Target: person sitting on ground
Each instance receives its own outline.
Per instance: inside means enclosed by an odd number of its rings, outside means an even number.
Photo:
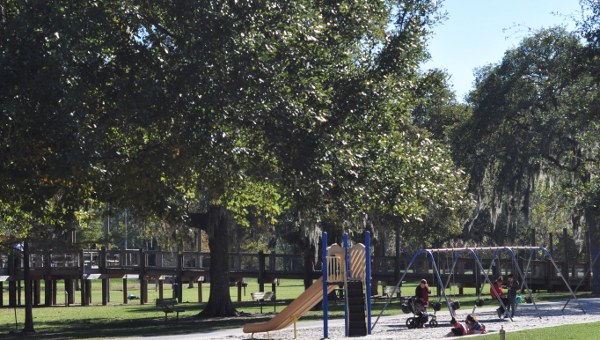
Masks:
[[[486,326],[481,323],[478,320],[474,315],[470,314],[466,316],[466,318],[465,322],[467,326],[467,334],[486,334]]]
[[[515,311],[517,295],[520,284],[514,277],[512,273],[507,276],[507,283],[506,287],[508,291],[508,298],[507,309],[505,317],[508,316],[513,319]]]
[[[452,326],[449,336],[459,336],[466,335],[467,331],[465,327],[462,323],[457,321],[453,316],[450,322]]]
[[[496,280],[492,285],[490,289],[490,296],[494,299],[498,300],[500,302],[500,306],[496,311],[499,318],[502,318],[505,312],[505,308],[503,307],[508,304],[508,300],[504,297],[502,288],[503,280],[502,276],[499,276]]]
[[[431,292],[428,285],[426,280],[422,279],[419,285],[416,287],[415,292],[415,296],[419,299],[425,309],[429,304],[429,299],[428,297]]]

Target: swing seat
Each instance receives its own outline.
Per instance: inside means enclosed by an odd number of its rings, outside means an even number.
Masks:
[[[406,303],[402,303],[401,306],[401,308],[404,314],[408,314],[412,312],[411,307]]]
[[[432,307],[435,312],[436,310],[436,312],[441,310],[441,306],[442,306],[440,302],[433,302],[432,304],[431,302],[431,307]]]
[[[484,304],[484,300],[482,299],[477,299],[475,302],[476,306],[478,307],[482,307]]]
[[[523,300],[522,296],[518,295],[520,296],[517,296],[515,300],[517,304],[521,304],[523,301]]]
[[[458,301],[453,301],[451,304],[452,309],[455,310],[460,309],[460,302]]]

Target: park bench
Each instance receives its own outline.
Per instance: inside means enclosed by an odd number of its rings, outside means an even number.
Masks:
[[[275,299],[275,293],[271,291],[267,291],[269,292],[257,292],[251,293],[251,298],[252,296],[253,301],[258,302],[260,306],[260,311],[262,314],[262,308],[264,304],[268,301],[274,301]],[[274,312],[276,311],[276,307],[275,303],[273,304],[274,308]]]
[[[156,299],[156,306],[162,310],[165,314],[165,320],[167,320],[167,317],[169,313],[176,313],[176,317],[178,321],[180,311],[181,312],[185,312],[185,310],[181,308],[176,306],[178,302],[176,298],[165,298],[161,299]]]
[[[372,296],[376,299],[385,300],[397,298],[397,295],[393,296],[392,295],[394,292],[395,286],[393,285],[388,285],[383,288],[383,293],[380,295],[378,295]],[[398,290],[396,293],[397,293],[400,291]]]
[[[391,297],[393,298],[395,297],[391,295],[394,294],[394,290],[397,288],[394,286],[386,286],[384,289],[383,294],[386,299]],[[396,290],[396,293],[400,292],[398,291],[400,290]]]

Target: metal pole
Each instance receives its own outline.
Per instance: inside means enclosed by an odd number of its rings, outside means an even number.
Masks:
[[[446,301],[449,310],[451,315],[454,316],[454,312],[453,311],[449,300],[445,292],[445,287],[443,287],[443,282],[439,273],[439,271],[433,255],[431,252],[427,251],[428,256],[431,260],[433,267],[435,276],[437,277],[438,283],[438,284],[442,286],[442,294]]]
[[[365,234],[366,270],[365,268],[366,274],[366,285],[367,307],[367,334],[370,335],[371,333],[371,319],[372,315],[371,302],[371,259],[370,250],[371,244],[370,233],[368,230]]]
[[[537,305],[531,294],[531,290],[528,286],[526,282],[525,274],[522,272],[515,258],[514,253],[512,253],[513,255],[513,262],[522,281],[521,288],[521,290],[524,284],[526,289],[529,293],[532,302],[537,312],[538,308]],[[528,269],[529,270],[530,265],[533,258],[534,250],[531,250],[531,254],[529,260],[528,258],[527,270],[524,272],[526,273]],[[541,320],[541,316],[538,315],[538,316]]]
[[[402,282],[405,276],[407,275],[408,271],[412,266],[418,256],[422,253],[428,251],[425,249],[420,249],[420,250],[413,254],[413,256],[410,261],[404,272],[397,283],[393,291],[387,299],[386,303],[375,321],[372,326],[372,330],[375,327],[378,321],[390,303],[396,293],[397,293],[399,286]]]
[[[492,270],[494,262],[497,256],[499,251],[502,250],[506,249],[510,249],[511,248],[504,247],[500,247],[496,249],[493,251],[491,260],[490,264],[490,268],[489,271],[491,271],[493,275],[494,274]],[[500,303],[505,312],[506,311],[506,307],[503,302],[498,293],[494,288],[492,291],[493,292],[495,297]],[[500,264],[499,260],[498,263],[499,264]]]
[[[345,262],[344,287],[344,293],[345,309],[344,308],[345,315],[345,336],[348,337],[349,333],[349,315],[348,292],[348,285],[347,283],[349,275],[350,267],[349,261],[348,240],[348,234],[344,232],[343,239],[344,252]]]
[[[536,310],[537,310],[537,305],[536,305],[531,293],[531,289],[528,286],[526,282],[526,278],[525,276],[529,270],[534,251],[535,250],[531,250],[530,252],[530,256],[526,265],[524,273],[522,276],[522,281],[521,285],[520,290],[522,290],[524,286],[527,291],[530,298]]]
[[[576,293],[592,270],[595,264],[600,256],[600,250],[596,255],[590,266],[585,273],[581,280],[576,287],[574,291],[574,293]],[[571,298],[569,298],[566,302],[562,309],[563,311],[571,300]]]
[[[486,282],[490,284],[491,287],[492,283],[488,273],[484,268],[475,251],[471,250],[470,250],[478,266],[480,271],[484,274],[484,283],[482,284],[482,288],[485,284]],[[480,289],[479,293],[478,298],[481,298],[481,296],[483,289],[481,289]],[[474,313],[476,307],[476,303],[473,308],[472,313]]]
[[[573,298],[577,303],[584,314],[586,314],[586,312],[582,305],[580,303],[575,294],[571,288],[566,278],[561,274],[560,275],[560,276],[568,289],[570,291],[571,295]],[[550,260],[554,266],[558,273],[560,273],[560,269],[559,268],[546,248],[542,247],[539,247],[539,250],[542,250]],[[564,306],[563,309],[564,311]]]
[[[322,236],[322,271],[323,293],[322,305],[323,307],[323,326],[324,338],[328,338],[328,294],[327,284],[328,286],[327,277],[327,233],[323,231]]]

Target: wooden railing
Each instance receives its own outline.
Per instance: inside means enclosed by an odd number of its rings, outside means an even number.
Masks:
[[[208,271],[210,263],[210,252],[183,252],[128,250],[103,251],[99,250],[81,250],[77,252],[32,252],[30,256],[30,267],[32,271],[52,271],[58,269],[71,269],[86,272],[97,270],[122,270],[134,273],[139,271],[143,264],[144,270],[159,270]],[[303,256],[287,254],[235,253],[230,255],[230,271],[243,273],[249,277],[258,277],[261,270],[276,275],[281,278],[291,275],[297,276],[313,269],[305,267]],[[372,274],[375,279],[393,281],[398,271],[402,272],[409,260],[409,256],[403,256],[398,261],[396,257],[382,257],[372,256]],[[548,260],[533,260],[526,274],[527,278],[540,280],[558,278],[559,274]],[[23,269],[23,258],[21,252],[12,255],[0,254],[0,275],[15,275]],[[471,259],[459,259],[455,267],[454,274],[458,276],[473,276],[477,274],[475,262]],[[414,263],[408,274],[425,276],[433,274],[433,268],[427,260]],[[584,263],[574,263],[570,262],[568,269],[570,279],[581,279],[589,265]],[[499,260],[493,275],[506,275],[514,270],[509,260]],[[450,275],[451,265],[445,261],[438,261],[438,267],[442,275]],[[489,259],[482,258],[481,262],[487,271],[489,267]],[[521,263],[520,268],[524,270],[526,263]],[[563,264],[559,262],[558,266],[562,272]],[[177,266],[181,259],[181,267]]]

